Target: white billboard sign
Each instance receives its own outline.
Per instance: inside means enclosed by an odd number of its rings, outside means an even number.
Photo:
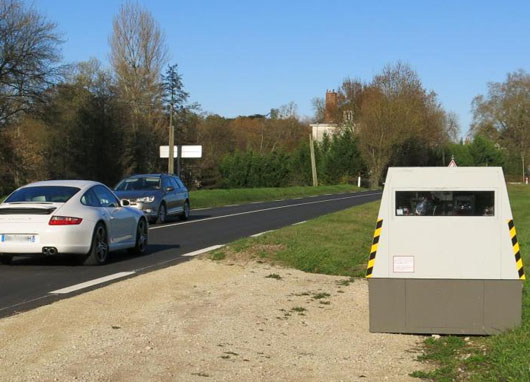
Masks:
[[[182,145],[181,148],[182,154],[182,158],[202,158],[202,145]],[[165,146],[160,146],[160,158],[169,158],[169,146],[167,145]],[[174,158],[178,158],[178,150],[176,144],[174,147]]]

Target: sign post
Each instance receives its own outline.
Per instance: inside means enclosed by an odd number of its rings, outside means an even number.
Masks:
[[[317,174],[316,163],[314,147],[314,143],[313,138],[311,133],[309,137],[310,150],[310,154],[312,173],[312,181],[313,187],[319,186],[318,185]]]

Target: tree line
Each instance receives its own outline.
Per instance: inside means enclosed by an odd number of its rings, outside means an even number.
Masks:
[[[299,185],[312,185],[312,179],[309,143],[308,139],[304,139],[294,150],[288,151],[283,149],[266,152],[262,152],[253,150],[239,151],[225,155],[220,165],[221,181],[220,186],[229,188],[252,187],[281,187]],[[315,154],[317,166],[317,171],[320,183],[324,184],[357,183],[357,177],[366,171],[359,150],[359,140],[351,129],[346,128],[341,133],[330,136],[325,136],[323,142],[315,146]]]
[[[249,187],[311,184],[308,136],[311,131],[307,121],[300,120],[294,102],[273,109],[267,114],[228,118],[203,112],[198,104],[191,104],[177,65],[170,62],[164,33],[149,11],[136,2],[126,1],[114,17],[112,33],[109,37],[110,67],[105,67],[95,59],[73,64],[62,63],[60,51],[62,40],[56,25],[21,0],[0,0],[0,144],[0,195],[34,180],[62,178],[99,180],[111,186],[124,176],[134,173],[167,171],[167,159],[159,159],[159,146],[168,143],[169,110],[172,105],[177,144],[202,144],[203,159],[183,160],[183,177],[190,187]],[[453,155],[461,165],[502,165],[510,173],[526,174],[528,163],[530,92],[530,78],[523,70],[509,74],[505,82],[490,84],[486,95],[477,96],[473,102],[474,117],[470,138],[460,143],[457,116],[443,109],[435,93],[426,89],[415,71],[401,62],[387,66],[369,82],[346,78],[339,87],[337,105],[330,112],[339,126],[340,134],[327,137],[316,146],[317,167],[320,183],[354,182],[359,174],[367,178],[374,187],[380,183],[388,166],[445,166]],[[324,102],[316,98],[314,122],[324,118]]]

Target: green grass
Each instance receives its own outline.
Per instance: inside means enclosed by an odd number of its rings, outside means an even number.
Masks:
[[[212,260],[221,260],[225,259],[226,255],[223,251],[216,251],[211,257]]]
[[[463,381],[476,382],[515,382],[530,381],[530,283],[527,279],[524,284],[523,297],[523,315],[522,324],[519,328],[489,337],[472,337],[466,342],[462,337],[448,336],[437,339],[430,338],[425,341],[424,353],[419,360],[432,362],[436,365],[436,369],[430,372],[414,372],[413,376],[436,382]],[[525,265],[525,273],[529,278],[530,272],[528,251],[530,247],[530,187],[523,185],[509,185],[510,201],[518,238]]]
[[[214,207],[258,201],[268,201],[280,199],[308,196],[326,194],[334,194],[344,192],[360,191],[365,190],[348,184],[312,187],[297,186],[293,187],[273,188],[256,188],[234,189],[219,189],[190,191],[190,199],[193,208],[199,208]]]
[[[210,255],[212,259],[219,259],[220,251],[228,258],[246,258],[263,260],[284,265],[308,272],[348,276],[365,276],[366,263],[378,211],[379,202],[372,202],[367,204],[323,216],[309,221],[304,224],[286,227],[255,238],[247,238],[234,242]]]

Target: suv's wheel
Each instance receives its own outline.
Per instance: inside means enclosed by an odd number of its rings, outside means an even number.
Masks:
[[[148,242],[148,228],[147,223],[144,219],[140,219],[137,226],[136,239],[136,243],[134,248],[131,248],[131,252],[137,255],[145,254],[147,248]]]
[[[11,255],[0,254],[0,263],[7,265],[11,264],[11,263],[13,256]]]
[[[181,220],[188,220],[190,215],[190,206],[189,201],[186,201],[183,208],[183,211],[180,216],[179,216]]]
[[[89,252],[83,264],[90,265],[99,265],[104,264],[107,262],[109,254],[109,248],[107,238],[107,232],[104,223],[98,223],[94,230],[91,247]]]
[[[165,204],[163,203],[162,202],[159,208],[157,220],[156,219],[157,223],[165,223],[167,219],[167,209]]]

